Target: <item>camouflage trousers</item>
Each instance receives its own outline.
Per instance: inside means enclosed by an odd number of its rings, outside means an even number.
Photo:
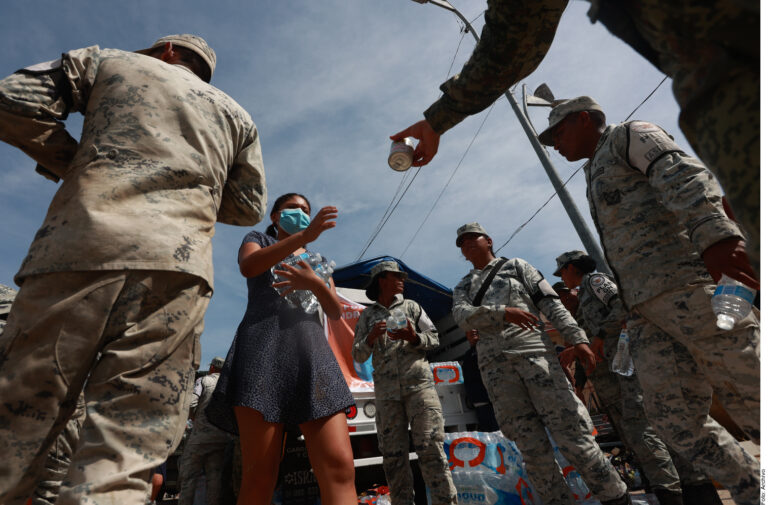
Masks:
[[[178,500],[178,505],[192,505],[193,503],[198,478],[204,473],[206,484],[206,505],[222,505],[223,469],[226,463],[227,454],[226,449],[229,442],[224,443],[188,443],[185,447],[179,465],[180,494]],[[229,479],[226,484],[229,485]]]
[[[390,492],[392,505],[413,505],[415,493],[409,457],[409,444],[408,428],[410,423],[412,440],[424,480],[430,491],[432,503],[436,505],[449,504],[457,504],[457,494],[451,476],[443,446],[444,436],[444,422],[440,401],[434,387],[430,387],[402,396],[400,400],[376,399],[376,420],[378,444],[383,457],[383,465]]]
[[[626,446],[634,452],[636,461],[640,466],[652,489],[665,489],[678,493],[682,492],[681,485],[695,485],[710,481],[707,476],[693,467],[689,462],[668,448],[653,429],[645,413],[641,388],[636,374],[627,377],[614,373],[610,370],[610,358],[598,363],[594,372],[589,377],[605,410],[610,417]]]
[[[68,472],[72,456],[78,444],[80,431],[85,420],[86,415],[84,398],[82,394],[78,397],[76,409],[63,430],[56,439],[47,456],[43,473],[32,494],[32,505],[54,505],[58,497],[61,484]]]
[[[483,379],[494,407],[499,426],[504,436],[516,443],[526,464],[526,470],[538,494],[547,505],[574,505],[574,499],[555,460],[554,453],[545,430],[547,428],[563,454],[582,476],[594,495],[603,501],[619,498],[626,493],[627,488],[596,442],[592,433],[594,428],[586,408],[574,393],[554,353],[517,355],[500,352],[490,356],[479,355],[479,363]]]
[[[0,399],[0,503],[10,505],[24,502],[31,494],[52,444],[73,414],[78,396],[84,394],[87,415],[80,433],[80,440],[59,494],[57,505],[143,505],[150,494],[150,481],[155,467],[162,463],[182,439],[194,378],[199,361],[199,340],[210,291],[206,282],[198,277],[176,272],[133,271],[107,271],[45,274],[27,277],[13,305],[5,331],[0,339]]]
[[[734,421],[758,444],[760,435],[759,412],[760,390],[759,323],[755,311],[730,331],[718,330],[710,303],[715,285],[702,284],[665,293],[634,307],[627,324],[631,351],[643,393],[646,414],[657,433],[667,445],[728,489],[737,504],[753,504],[758,502],[759,494],[758,462],[744,450],[728,432],[708,415],[713,389]]]

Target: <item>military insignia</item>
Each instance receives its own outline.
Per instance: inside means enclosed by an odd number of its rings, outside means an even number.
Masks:
[[[609,281],[609,280],[605,275],[599,274],[589,276],[589,284],[591,289],[595,295],[603,304],[607,306],[612,297],[617,294],[617,288],[615,284]]]
[[[650,165],[662,155],[668,152],[680,152],[682,151],[665,131],[652,123],[638,121],[629,123],[629,135],[628,162],[636,169],[647,175],[647,171]]]

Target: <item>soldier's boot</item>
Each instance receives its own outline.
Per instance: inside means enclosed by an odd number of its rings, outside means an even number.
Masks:
[[[654,495],[657,497],[660,505],[684,505],[683,493],[670,491],[670,490],[662,488],[652,490]]]
[[[688,485],[682,485],[683,499],[683,505],[724,505],[714,485],[710,482]]]
[[[628,492],[622,496],[613,500],[603,501],[599,502],[603,505],[631,505],[631,500]]]

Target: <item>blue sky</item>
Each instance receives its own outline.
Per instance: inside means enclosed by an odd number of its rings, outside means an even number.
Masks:
[[[450,74],[457,73],[475,45],[448,11],[406,0],[283,0],[276,2],[147,1],[109,2],[4,0],[0,28],[0,75],[5,76],[20,68],[51,59],[68,50],[93,45],[133,50],[150,46],[154,40],[169,33],[194,33],[205,37],[219,58],[212,84],[233,96],[252,116],[261,134],[270,205],[278,195],[291,191],[307,194],[314,208],[335,204],[341,212],[337,227],[309,246],[342,265],[354,262],[405,176],[389,169],[386,161],[390,143],[387,137],[422,118],[422,113],[439,95],[438,85]],[[553,190],[507,101],[497,101],[481,129],[485,112],[469,118],[443,136],[438,156],[423,169],[364,258],[390,254],[445,285],[452,286],[470,269],[454,245],[455,229],[465,222],[479,221],[500,245],[549,198]],[[575,0],[568,6],[549,54],[537,70],[523,82],[531,89],[546,81],[558,98],[590,94],[602,104],[609,122],[621,122],[664,77],[624,43],[587,19],[587,1]],[[0,245],[0,283],[10,284],[58,186],[34,173],[34,163],[15,148],[0,143],[0,211],[2,227]],[[202,367],[215,355],[225,355],[245,307],[247,291],[236,265],[237,248],[248,229],[217,224],[214,240],[215,291],[202,340]],[[556,197],[500,254],[521,257],[538,267],[553,283],[554,257],[565,251],[583,247]],[[667,81],[632,118],[653,121],[669,131],[684,149],[691,150],[677,126],[678,108]],[[477,132],[477,137],[429,219],[403,256],[404,250]],[[591,225],[581,173],[567,184],[586,221]],[[455,0],[453,4],[471,20],[485,10],[484,0]],[[550,152],[563,180],[579,167]],[[532,109],[532,120],[539,131],[545,127],[547,110]],[[71,133],[78,138],[82,122],[78,115],[67,121]],[[480,32],[483,16],[473,22]]]

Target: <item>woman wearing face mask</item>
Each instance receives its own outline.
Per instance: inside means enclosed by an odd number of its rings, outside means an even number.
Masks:
[[[308,290],[313,293],[329,318],[338,319],[342,311],[331,279],[329,288],[305,261],[293,267],[280,263],[287,257],[305,252],[305,246],[336,225],[336,207],[323,207],[310,222],[310,204],[302,194],[290,193],[277,198],[270,214],[272,223],[265,234],[254,230],[247,234],[239,250],[238,267],[248,283],[248,305],[229,352],[215,392],[206,412],[210,420],[221,428],[240,435],[243,472],[237,504],[270,504],[277,477],[285,424],[298,425],[305,437],[308,454],[318,482],[323,503],[357,504],[353,459],[345,413],[346,408],[354,403],[340,368],[326,340],[317,313],[309,314],[280,296],[273,286],[289,290]],[[275,278],[269,270],[277,265]]]

